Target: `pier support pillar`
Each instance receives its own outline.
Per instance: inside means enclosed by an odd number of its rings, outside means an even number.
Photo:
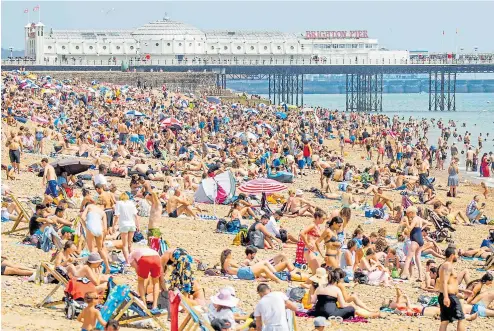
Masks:
[[[429,111],[456,111],[456,72],[435,71],[429,73]]]
[[[379,74],[346,74],[346,111],[382,111],[383,73]]]

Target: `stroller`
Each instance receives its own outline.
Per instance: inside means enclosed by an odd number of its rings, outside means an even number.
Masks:
[[[91,292],[96,292],[96,288],[88,279],[84,278],[73,278],[69,280],[65,289],[65,295],[63,300],[65,305],[64,309],[67,319],[75,319],[87,305],[84,301],[84,297],[86,293]]]
[[[454,232],[456,231],[452,226],[449,220],[445,216],[441,217],[435,212],[429,209],[428,213],[429,215],[429,219],[434,225],[435,231],[429,233],[429,236],[433,239],[438,243],[445,241],[452,243],[453,241],[450,232]]]

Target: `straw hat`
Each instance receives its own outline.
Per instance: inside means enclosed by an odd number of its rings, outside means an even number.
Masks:
[[[216,295],[211,297],[210,299],[212,303],[220,306],[229,307],[231,308],[236,306],[239,302],[239,299],[233,296],[232,297],[231,289],[223,288]]]
[[[308,279],[319,284],[319,285],[324,286],[328,284],[328,276],[325,268],[317,268],[315,274]]]

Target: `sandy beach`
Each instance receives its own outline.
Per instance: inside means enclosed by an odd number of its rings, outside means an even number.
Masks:
[[[77,322],[65,319],[63,311],[59,309],[39,309],[35,307],[56,285],[43,284],[38,286],[21,277],[11,277],[1,276],[2,310],[2,330],[76,330],[81,325]],[[243,259],[245,247],[232,245],[233,235],[215,233],[216,221],[194,221],[190,219],[173,219],[162,217],[160,227],[163,235],[172,245],[184,248],[194,257],[211,266],[218,264],[221,251],[226,248],[232,249],[235,259]],[[387,329],[396,330],[434,330],[439,328],[439,319],[406,317],[390,314],[382,319],[368,320],[368,323],[345,323],[334,325],[330,330],[360,330],[365,329],[370,331]],[[254,281],[231,280],[204,276],[203,272],[197,270],[195,274],[204,286],[207,298],[213,295],[222,287],[229,285],[234,287],[240,300],[240,308],[250,314],[259,299],[255,290],[258,282]],[[2,235],[2,255],[13,261],[29,266],[35,266],[50,259],[50,255],[31,246],[25,246],[20,243],[25,233],[20,231],[19,235]],[[33,197],[43,191],[41,179],[34,174],[26,171],[27,165],[40,161],[41,155],[23,154],[21,167],[22,171],[16,180],[7,180],[2,172],[2,185],[7,184],[18,197]],[[358,284],[352,291],[357,292],[361,299],[372,308],[377,309],[385,302],[394,297],[395,289]],[[481,242],[487,235],[489,227],[480,225],[471,227],[456,226],[457,230],[453,235],[456,245],[460,248],[479,247]],[[390,234],[396,233],[397,224],[392,224],[379,220],[367,220],[361,210],[353,211],[352,218],[347,231],[348,235],[360,224],[366,232],[375,231],[385,226]],[[459,198],[453,198],[455,209],[463,209],[470,202],[474,194],[480,193],[480,186],[463,185],[459,187]],[[309,217],[282,218],[282,226],[292,233],[297,233],[312,221]],[[306,176],[298,179],[288,188],[307,189],[319,186],[318,174],[313,171]],[[360,168],[369,163],[361,157],[365,152],[363,148],[357,147],[348,151],[345,161],[356,165]],[[424,294],[414,281],[395,284],[415,302],[420,294]],[[446,171],[433,171],[432,175],[437,178],[436,185],[440,199],[446,201]],[[467,324],[467,330],[493,330],[493,320],[480,318]],[[318,206],[329,212],[340,205],[334,201],[313,198],[313,193],[304,193]],[[483,273],[476,271],[475,262],[459,260],[456,266],[456,270],[469,269],[473,279],[479,278]],[[200,205],[212,214],[214,208],[218,217],[225,217],[228,211],[228,206]],[[136,289],[135,272],[116,276]],[[299,330],[312,330],[312,319],[297,318]],[[112,178],[120,191],[128,188],[128,180]],[[285,292],[287,286],[297,286],[297,283],[283,285],[271,284],[273,289]],[[282,251],[293,259],[295,255],[295,245],[286,248]],[[2,145],[2,164],[8,164],[8,154]],[[276,252],[264,250],[257,254],[262,258],[271,256]],[[486,211],[488,215],[494,215],[494,205],[488,202]],[[141,229],[145,232],[148,219],[140,218]],[[2,232],[7,230],[12,226],[12,222],[2,223]],[[401,198],[397,192],[392,192],[394,201],[399,202]],[[330,146],[337,150],[337,141],[329,141]],[[60,297],[64,294],[60,290],[54,296]],[[71,210],[69,215],[76,216],[76,210]],[[160,190],[160,183],[155,183]],[[185,192],[190,196],[192,192]],[[446,244],[439,244],[444,248]]]

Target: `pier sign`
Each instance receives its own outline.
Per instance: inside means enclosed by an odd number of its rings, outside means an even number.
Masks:
[[[361,39],[368,38],[367,30],[355,30],[351,31],[306,31],[305,39]]]

